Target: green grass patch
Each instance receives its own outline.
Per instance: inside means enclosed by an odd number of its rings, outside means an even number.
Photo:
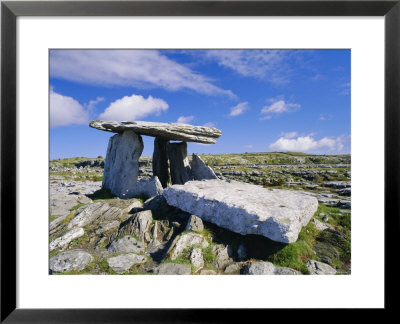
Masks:
[[[62,225],[66,226],[75,216],[76,215],[75,211],[73,211],[62,221]]]
[[[309,271],[306,265],[306,261],[310,259],[318,260],[318,257],[315,253],[312,248],[318,233],[311,221],[307,226],[303,227],[299,234],[298,240],[296,242],[288,244],[282,249],[278,251],[272,255],[268,257],[268,261],[272,262],[275,266],[287,267],[295,269],[302,272],[304,274],[309,274]]]

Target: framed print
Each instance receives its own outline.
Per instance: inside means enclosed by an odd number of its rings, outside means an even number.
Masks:
[[[223,321],[239,312],[264,311],[270,308],[391,308],[393,303],[389,296],[394,278],[391,251],[398,231],[399,96],[400,8],[398,1],[128,1],[124,2],[4,1],[1,7],[2,40],[1,161],[1,320],[9,323],[25,321],[75,322],[184,321]],[[330,292],[323,298],[312,298],[325,290]],[[363,291],[368,280],[369,292]]]

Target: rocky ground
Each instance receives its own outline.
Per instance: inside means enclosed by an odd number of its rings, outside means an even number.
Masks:
[[[301,191],[317,198],[319,203],[318,209],[311,221],[302,229],[296,242],[288,244],[275,242],[259,235],[242,235],[226,230],[167,204],[163,196],[149,197],[140,197],[124,200],[115,197],[106,190],[101,189],[104,159],[75,158],[50,161],[50,274],[191,274],[195,275],[230,274],[350,274],[351,208],[351,186],[350,155],[320,156],[297,153],[247,153],[223,155],[199,155],[212,168],[220,179],[241,181],[265,187]],[[152,177],[151,158],[141,157],[139,180]]]

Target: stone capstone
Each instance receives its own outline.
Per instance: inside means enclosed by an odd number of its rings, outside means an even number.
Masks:
[[[318,207],[317,199],[305,194],[288,190],[266,189],[255,185],[234,181],[227,182],[220,180],[204,180],[202,181],[190,181],[182,185],[174,185],[164,190],[163,195],[169,205],[177,207],[184,211],[196,215],[204,220],[226,229],[242,234],[252,234],[261,235],[278,242],[288,243],[295,242],[302,227],[308,223]]]
[[[69,271],[80,271],[84,269],[91,261],[92,263],[93,257],[89,253],[82,251],[65,251],[55,256],[50,259],[50,271],[53,273]]]
[[[192,159],[191,164],[190,164],[193,177],[194,180],[217,179],[217,177],[211,167],[207,166],[199,156],[193,153],[192,155]]]
[[[290,268],[282,267],[276,267],[270,262],[254,262],[244,267],[243,273],[249,275],[299,275],[302,274],[298,271]]]
[[[139,172],[139,167],[138,160],[142,153],[143,149],[143,141],[140,135],[138,135],[131,130],[127,130],[119,134],[117,134],[111,137],[109,141],[106,158],[103,177],[102,187],[110,190],[115,196],[122,198],[131,198],[128,193],[133,188],[136,183]]]
[[[327,264],[314,260],[308,260],[307,263],[307,267],[310,272],[310,274],[315,275],[334,275],[336,274],[336,270]]]
[[[143,255],[139,255],[131,253],[127,254],[122,254],[115,257],[108,258],[107,260],[108,264],[113,270],[119,274],[121,274],[129,270],[134,264],[138,264],[145,263],[147,258]]]
[[[191,142],[196,142],[208,144],[215,144],[217,138],[221,136],[221,131],[213,127],[197,126],[175,123],[162,123],[138,121],[127,122],[107,121],[97,120],[90,122],[89,126],[100,130],[118,133],[122,133],[128,130],[143,135],[166,138],[172,140]]]
[[[181,142],[179,143],[170,143],[168,146],[168,155],[170,163],[170,168],[171,178],[172,184],[183,184],[192,179],[191,169],[190,166],[189,161],[187,157],[187,142]]]

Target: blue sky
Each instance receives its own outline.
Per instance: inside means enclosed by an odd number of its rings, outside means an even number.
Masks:
[[[138,120],[160,122],[176,122],[217,127],[223,133],[215,145],[188,143],[188,153],[231,153],[285,151],[299,151],[318,154],[350,153],[351,79],[351,50],[50,50],[50,159],[85,156],[90,157],[105,156],[109,137],[114,134],[87,127],[90,120]],[[151,156],[153,151],[153,138],[144,136],[144,156]]]

